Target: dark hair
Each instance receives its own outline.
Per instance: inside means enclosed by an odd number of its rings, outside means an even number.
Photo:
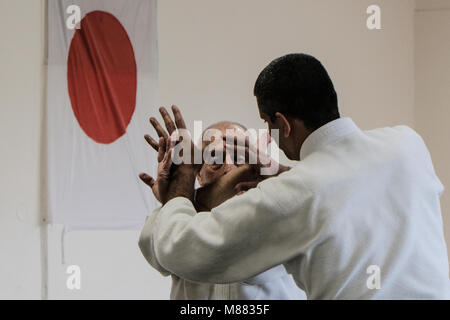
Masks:
[[[303,121],[307,128],[314,130],[331,121],[340,117],[338,109],[338,99],[332,82],[326,70],[319,60],[307,54],[288,54],[273,61],[260,73],[254,87],[254,94],[257,99],[259,108],[274,121],[276,112],[291,116]]]

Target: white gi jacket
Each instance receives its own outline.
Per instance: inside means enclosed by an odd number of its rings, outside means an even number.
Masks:
[[[181,197],[173,199],[163,206],[153,221],[156,225],[156,231],[150,238],[144,233],[141,239],[144,255],[162,270],[167,270],[185,279],[202,282],[223,283],[241,281],[282,263],[293,276],[298,286],[305,291],[308,299],[450,299],[448,261],[439,200],[443,187],[435,173],[428,150],[420,136],[407,126],[361,131],[350,118],[342,118],[331,122],[313,132],[302,144],[299,163],[289,171],[260,183],[258,187],[225,202],[208,213],[197,213],[189,200]],[[380,289],[372,286],[379,269]]]
[[[147,246],[148,242],[147,239],[151,239],[155,230],[156,225],[154,220],[158,215],[160,209],[156,209],[147,220],[141,235],[140,247],[146,258],[151,258],[147,261],[165,276],[171,275],[172,279],[172,286],[170,295],[170,299],[175,300],[306,300],[306,296],[304,292],[298,288],[291,275],[287,273],[284,265],[279,265],[245,281],[223,284],[202,283],[190,281],[180,278],[164,269],[160,268],[158,263],[145,253],[152,249]]]

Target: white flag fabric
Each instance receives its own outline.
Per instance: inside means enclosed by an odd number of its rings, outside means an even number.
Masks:
[[[65,225],[68,230],[81,229],[139,229],[143,224],[145,218],[155,205],[151,191],[137,178],[140,172],[156,172],[156,153],[149,148],[143,137],[150,129],[147,117],[154,112],[157,102],[158,60],[156,10],[156,0],[49,0],[47,107],[48,180],[50,218],[52,223]]]

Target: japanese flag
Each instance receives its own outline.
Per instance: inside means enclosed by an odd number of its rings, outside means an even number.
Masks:
[[[155,172],[156,156],[148,147],[142,136],[149,131],[148,116],[153,112],[157,102],[158,57],[156,21],[156,0],[49,0],[47,110],[48,171],[49,206],[51,222],[64,225],[70,229],[133,229],[141,227],[146,216],[154,205],[152,193],[138,179],[139,172]]]

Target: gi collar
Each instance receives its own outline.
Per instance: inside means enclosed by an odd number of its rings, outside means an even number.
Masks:
[[[300,154],[300,160],[304,159],[307,156],[312,153],[316,150],[338,139],[355,131],[359,131],[360,130],[356,125],[351,118],[344,117],[332,121],[315,130],[306,138],[301,147]]]

